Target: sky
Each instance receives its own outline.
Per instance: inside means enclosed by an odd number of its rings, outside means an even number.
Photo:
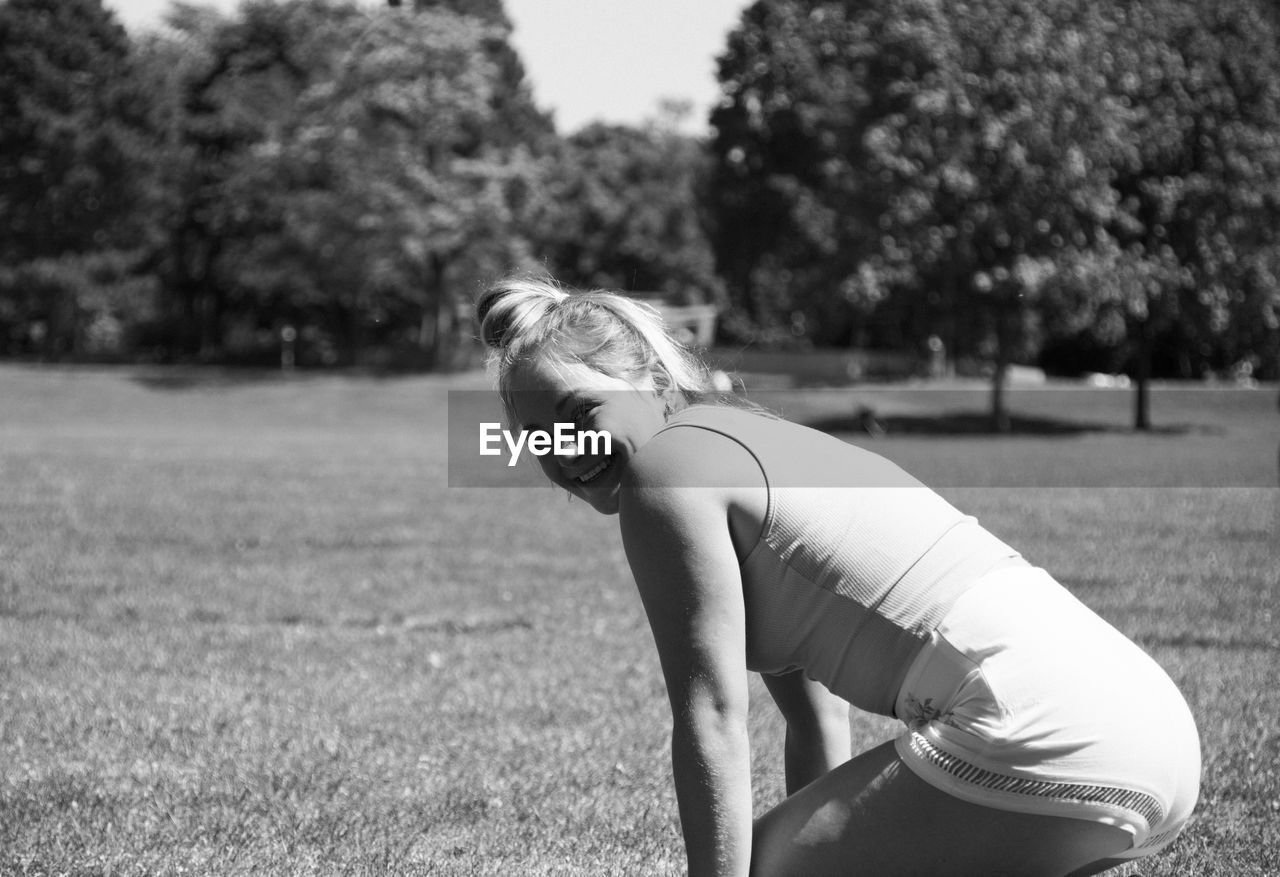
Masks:
[[[538,106],[553,111],[559,131],[568,133],[593,120],[637,124],[656,116],[660,100],[671,98],[689,100],[694,108],[683,129],[696,135],[707,131],[707,116],[718,95],[715,79],[715,58],[724,50],[725,38],[751,0],[504,0],[515,30],[511,38],[524,64]],[[103,0],[132,32],[159,25],[170,0]],[[230,13],[240,0],[201,0]]]

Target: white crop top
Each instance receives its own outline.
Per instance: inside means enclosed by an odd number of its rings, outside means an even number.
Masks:
[[[743,410],[716,406],[693,406],[674,415],[663,430],[701,427],[739,442],[758,462],[768,489],[768,507],[760,538],[741,566],[747,621],[747,664],[753,670],[774,675],[798,669],[861,709],[891,716],[900,684],[913,659],[955,600],[986,571],[1007,563],[1023,563],[1019,554],[927,487],[884,458],[807,427]]]

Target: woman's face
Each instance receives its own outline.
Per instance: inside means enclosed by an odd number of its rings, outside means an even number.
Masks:
[[[648,378],[639,386],[577,364],[553,362],[543,359],[516,369],[509,384],[514,430],[554,432],[556,423],[572,424],[573,432],[584,431],[607,432],[611,440],[607,455],[602,442],[584,442],[571,453],[560,455],[549,453],[538,458],[544,472],[552,482],[586,501],[602,514],[617,514],[621,479],[631,457],[665,425],[665,405]]]

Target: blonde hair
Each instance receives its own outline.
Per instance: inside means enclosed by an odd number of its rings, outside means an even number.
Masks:
[[[614,378],[636,382],[649,378],[658,392],[686,405],[718,399],[710,373],[701,359],[673,338],[657,310],[647,304],[607,290],[569,291],[547,276],[517,277],[503,279],[485,290],[475,304],[482,341],[490,348],[489,365],[497,380],[499,391],[510,411],[510,379],[515,367],[544,359],[564,363],[577,363]]]

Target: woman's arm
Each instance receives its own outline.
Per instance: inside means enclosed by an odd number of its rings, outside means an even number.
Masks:
[[[806,678],[800,670],[782,675],[761,677],[786,721],[785,754],[786,792],[790,795],[849,759],[851,752],[848,703],[830,692],[819,683]]]
[[[721,490],[681,487],[681,462],[646,449],[643,472],[631,474],[620,512],[623,540],[657,646],[673,714],[672,755],[676,790],[691,877],[706,875],[747,875],[750,863],[752,822],[750,755],[746,726],[748,692],[745,659],[745,616],[739,567],[729,533],[726,502]]]

